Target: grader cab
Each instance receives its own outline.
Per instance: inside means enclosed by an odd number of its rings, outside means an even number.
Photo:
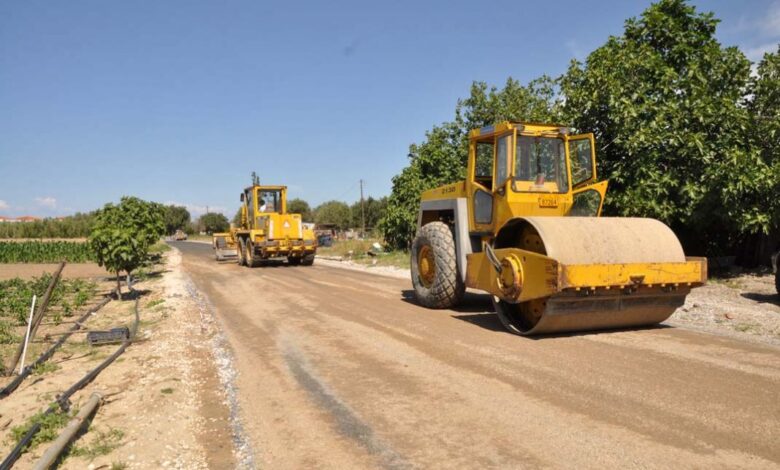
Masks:
[[[650,325],[666,320],[684,301],[691,289],[706,282],[706,259],[686,258],[675,234],[660,221],[644,218],[614,218],[600,217],[608,182],[596,180],[595,140],[592,134],[571,135],[568,128],[555,125],[508,122],[471,131],[466,180],[427,191],[422,195],[417,234],[411,250],[411,274],[417,300],[427,308],[449,308],[458,304],[467,287],[489,292],[501,322],[510,332],[523,335]]]
[[[260,186],[254,177],[253,185],[246,188],[240,197],[241,203],[241,224],[234,232],[238,264],[253,267],[260,265],[264,260],[279,259],[287,259],[290,265],[313,265],[317,246],[316,238],[313,231],[305,227],[300,214],[287,213],[286,186]]]

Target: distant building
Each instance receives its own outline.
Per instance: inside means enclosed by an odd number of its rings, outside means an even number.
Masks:
[[[22,222],[33,222],[41,219],[37,217],[31,216],[23,216],[15,218],[11,218],[2,216],[0,216],[0,223],[5,222],[11,223]]]

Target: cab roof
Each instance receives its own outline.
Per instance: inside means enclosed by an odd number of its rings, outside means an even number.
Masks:
[[[562,134],[566,134],[570,132],[569,128],[563,125],[555,124],[514,121],[505,121],[500,123],[493,125],[471,130],[469,134],[470,140],[475,140],[479,141],[491,139],[496,135],[510,130],[517,129],[521,131],[526,131],[534,133],[539,132],[554,132]]]
[[[280,185],[251,185],[253,186],[246,187],[244,190],[245,192],[251,190],[257,189],[264,190],[286,190],[287,188],[286,186]]]

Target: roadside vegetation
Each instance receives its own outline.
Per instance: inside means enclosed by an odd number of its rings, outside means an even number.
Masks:
[[[364,240],[334,240],[332,246],[328,247],[319,247],[317,251],[317,256],[332,257],[365,265],[389,266],[408,269],[409,265],[409,253],[403,250],[393,250],[387,251],[381,239],[366,239]],[[378,250],[374,245],[379,244],[381,248]]]
[[[164,217],[164,208],[160,204],[149,202],[133,197],[123,197],[118,205],[110,203],[97,212],[95,224],[89,238],[89,243],[99,265],[116,274],[117,297],[121,297],[120,272],[124,272],[128,281],[135,270],[143,266],[149,259],[151,249],[165,232]]]
[[[87,237],[94,222],[94,212],[88,213],[80,213],[70,216],[56,219],[50,218],[28,222],[0,222],[0,238],[83,238]]]
[[[36,295],[41,298],[50,282],[52,274],[45,274],[30,280],[25,280],[18,278],[0,281],[0,364],[4,364],[5,357],[13,350],[22,338],[28,318],[32,296]],[[97,293],[97,286],[95,282],[83,279],[62,279],[57,284],[51,295],[48,310],[51,320],[56,324],[71,316],[84,306]]]
[[[596,133],[599,178],[610,180],[604,215],[653,217],[670,225],[680,238],[688,254],[709,256],[736,255],[740,264],[766,263],[780,233],[780,147],[776,146],[780,134],[780,47],[753,65],[737,47],[725,47],[716,40],[717,19],[711,13],[701,13],[686,0],[662,0],[651,5],[640,17],[626,20],[623,35],[610,37],[583,62],[574,60],[565,74],[556,78],[543,76],[525,85],[510,77],[502,88],[474,81],[468,96],[457,102],[453,120],[430,128],[423,142],[409,145],[409,165],[393,179],[392,192],[380,227],[388,244],[397,249],[407,249],[414,235],[420,195],[423,191],[465,178],[469,130],[505,121],[553,122],[571,126],[578,132]]]
[[[50,263],[64,261],[75,263],[80,263],[94,261],[95,257],[87,243],[71,241],[36,241],[0,242],[0,263]]]

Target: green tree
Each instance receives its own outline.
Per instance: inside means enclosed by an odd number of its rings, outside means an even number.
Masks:
[[[99,265],[116,274],[118,298],[121,298],[120,272],[124,271],[129,282],[131,273],[147,261],[150,247],[165,233],[164,216],[164,208],[160,204],[144,201],[137,197],[121,197],[120,203],[116,205],[109,203],[96,213],[94,225],[88,241]]]
[[[0,238],[79,238],[88,236],[94,221],[94,212],[89,213],[77,213],[74,215],[58,218],[48,218],[31,222],[20,223],[10,222],[4,222],[0,223]]]
[[[200,230],[209,234],[217,232],[225,232],[229,230],[230,226],[227,217],[220,213],[209,212],[202,215],[199,219],[198,225]]]
[[[311,209],[309,205],[306,201],[299,198],[295,198],[288,201],[287,208],[288,213],[294,213],[301,214],[302,220],[305,222],[310,222],[313,218]]]
[[[356,227],[362,227],[362,211],[365,210],[365,222],[366,230],[369,231],[377,227],[380,220],[384,217],[387,207],[388,197],[383,197],[377,200],[370,196],[364,200],[362,209],[360,201],[357,201],[350,206],[351,218],[351,226]]]
[[[766,196],[761,202],[768,210],[768,216],[769,228],[776,231],[780,229],[780,182],[780,121],[780,43],[775,52],[765,54],[756,69],[756,74],[751,80],[748,104],[750,114],[753,142],[760,154],[762,163],[769,169],[767,183],[770,189],[765,192]]]
[[[317,224],[333,224],[339,229],[347,229],[351,224],[351,215],[349,206],[344,202],[332,200],[319,205],[315,210],[314,219]]]
[[[188,227],[191,219],[190,213],[185,207],[172,205],[165,206],[164,220],[166,233],[170,235],[174,233],[178,230],[183,230]]]
[[[598,143],[599,174],[611,182],[605,205],[605,214],[653,217],[669,223],[692,254],[719,254],[740,234],[761,229],[764,224],[759,208],[745,204],[745,194],[755,191],[761,162],[747,144],[748,111],[741,103],[748,83],[750,63],[740,51],[733,47],[724,48],[715,39],[717,21],[711,13],[699,13],[684,0],[662,0],[648,8],[639,18],[627,19],[623,35],[609,38],[605,44],[591,53],[584,64],[574,61],[561,81],[561,91],[566,98],[564,115],[578,130],[595,132]]]
[[[414,238],[421,193],[426,190],[464,179],[468,154],[468,134],[470,130],[506,120],[515,121],[536,121],[549,122],[558,120],[560,105],[557,96],[556,82],[546,75],[524,86],[510,77],[503,88],[489,87],[485,82],[476,82],[472,84],[469,97],[457,102],[454,120],[434,127],[427,133],[423,143],[409,145],[409,165],[393,178],[392,192],[387,201],[385,211],[378,225],[388,244],[396,248],[406,249]]]

